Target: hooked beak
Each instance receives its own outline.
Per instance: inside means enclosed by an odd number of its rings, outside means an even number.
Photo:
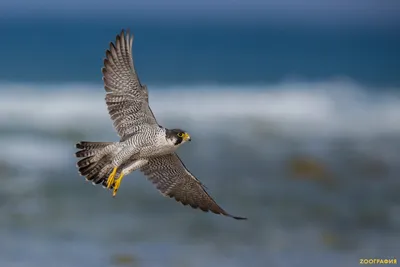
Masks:
[[[189,134],[187,133],[185,133],[183,137],[183,140],[186,141],[191,141],[191,138]]]

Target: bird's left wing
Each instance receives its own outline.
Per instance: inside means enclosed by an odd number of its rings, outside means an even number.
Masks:
[[[216,214],[220,214],[240,220],[247,218],[233,216],[229,214],[219,206],[207,192],[201,182],[190,173],[179,158],[176,153],[175,153],[165,155],[152,158],[149,160],[148,164],[140,169],[147,177],[151,181],[152,181],[160,192],[164,195],[175,199],[185,205],[189,205],[193,208],[197,209],[198,208],[206,212],[210,211]]]

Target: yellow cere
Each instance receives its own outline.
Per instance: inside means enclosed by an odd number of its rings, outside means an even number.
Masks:
[[[185,141],[190,139],[190,135],[188,133],[184,133],[183,136],[183,138]]]
[[[182,138],[186,141],[190,139],[190,135],[187,133],[180,132],[182,133],[178,133],[177,136]]]

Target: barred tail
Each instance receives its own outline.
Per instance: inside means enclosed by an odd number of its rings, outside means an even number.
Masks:
[[[76,158],[81,158],[77,163],[78,170],[81,176],[85,176],[88,181],[92,181],[93,184],[97,184],[102,183],[103,185],[112,171],[112,167],[111,163],[113,154],[105,152],[105,148],[114,143],[110,142],[90,142],[82,141],[76,145],[76,149],[81,149],[75,153]]]

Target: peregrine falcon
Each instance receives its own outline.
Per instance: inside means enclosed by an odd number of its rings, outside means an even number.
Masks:
[[[116,37],[115,43],[110,42],[110,46],[106,53],[102,70],[104,86],[106,93],[105,99],[109,115],[120,138],[120,142],[92,142],[82,141],[75,145],[78,150],[74,155],[80,159],[77,163],[80,175],[95,184],[102,184],[105,188],[112,189],[115,197],[123,178],[135,170],[140,170],[156,187],[162,195],[173,198],[184,205],[189,205],[195,209],[199,208],[204,211],[228,216],[238,220],[247,218],[231,215],[221,208],[206,191],[204,186],[185,166],[175,152],[179,147],[192,139],[186,131],[179,129],[168,129],[159,125],[149,105],[148,88],[140,82],[134,67],[132,53],[133,36],[127,31],[122,30]]]

